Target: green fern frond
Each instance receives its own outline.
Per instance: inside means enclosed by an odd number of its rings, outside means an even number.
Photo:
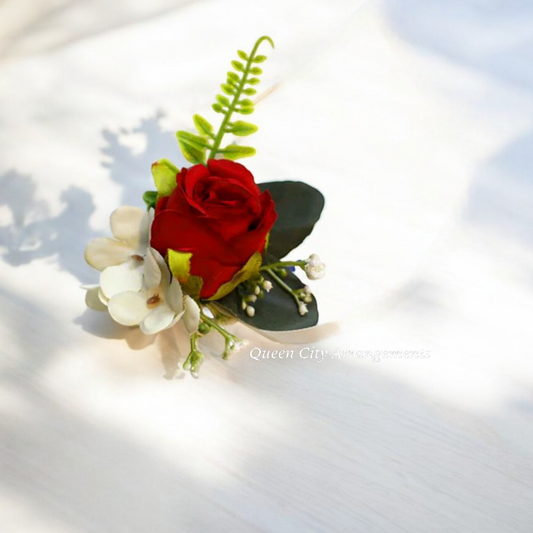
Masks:
[[[252,51],[249,55],[240,50],[236,53],[243,62],[235,60],[230,63],[235,71],[231,71],[227,73],[226,83],[221,84],[222,94],[216,95],[216,102],[212,106],[214,111],[223,115],[222,121],[216,135],[209,121],[199,115],[194,115],[193,120],[199,135],[195,135],[184,131],[178,131],[177,136],[179,144],[184,156],[189,162],[205,164],[206,151],[209,151],[208,160],[220,154],[227,159],[233,160],[254,155],[256,149],[249,147],[231,144],[221,149],[222,137],[227,133],[239,136],[247,136],[258,130],[257,126],[240,120],[232,122],[231,118],[234,112],[244,115],[248,115],[254,112],[254,104],[252,100],[240,97],[255,95],[257,90],[249,86],[257,85],[260,81],[258,77],[262,73],[262,69],[253,65],[263,62],[268,58],[264,55],[257,55],[257,51],[262,41],[268,41],[274,49],[274,44],[271,38],[265,35],[257,40]]]

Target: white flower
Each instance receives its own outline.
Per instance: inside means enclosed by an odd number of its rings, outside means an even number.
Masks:
[[[182,318],[185,326],[190,335],[198,329],[200,318],[200,309],[194,300],[187,295],[183,295],[178,279],[173,278],[163,258],[156,250],[149,248],[145,256],[144,267],[144,279],[140,291],[130,290],[116,292],[110,297],[107,307],[112,318],[117,322],[126,326],[138,326],[146,334],[154,334],[173,326]]]
[[[198,329],[200,318],[200,309],[191,297],[183,295],[179,281],[173,278],[163,257],[154,249],[149,246],[153,209],[149,212],[133,207],[121,207],[111,214],[111,228],[114,238],[100,238],[92,240],[85,249],[85,257],[88,264],[101,271],[99,285],[82,286],[87,290],[86,301],[88,307],[100,311],[107,310],[115,321],[125,326],[139,326],[145,334],[153,334],[174,326],[181,318],[190,335]]]
[[[139,208],[126,206],[119,208],[112,213],[110,221],[112,232],[115,238],[101,238],[93,239],[87,246],[85,252],[85,258],[88,264],[102,272],[100,279],[100,288],[97,292],[96,287],[89,287],[86,300],[89,307],[94,308],[92,304],[98,305],[94,297],[95,293],[104,305],[115,295],[128,290],[138,291],[142,288],[144,259],[149,245],[150,229],[154,211],[147,212]]]
[[[309,279],[313,280],[317,280],[323,278],[325,274],[326,265],[322,262],[317,254],[311,254],[307,260],[304,268],[307,275]]]

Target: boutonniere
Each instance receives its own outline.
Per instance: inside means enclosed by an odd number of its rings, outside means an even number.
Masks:
[[[182,367],[196,377],[204,358],[199,346],[199,338],[208,334],[220,334],[225,340],[224,359],[238,350],[246,343],[225,328],[237,320],[258,330],[285,331],[312,327],[318,322],[318,306],[310,288],[296,275],[300,273],[312,280],[320,279],[325,274],[325,266],[316,254],[302,260],[288,261],[282,259],[310,234],[323,209],[324,199],[319,191],[303,182],[291,181],[257,183],[250,171],[236,160],[254,155],[255,149],[225,139],[252,135],[258,128],[254,124],[240,119],[239,115],[250,115],[254,110],[254,98],[266,56],[257,52],[264,41],[275,46],[268,36],[257,40],[250,54],[238,50],[239,60],[234,60],[212,108],[221,118],[217,129],[201,115],[193,115],[193,121],[197,133],[181,130],[176,133],[179,146],[190,166],[180,169],[167,159],[156,161],[151,168],[156,190],[148,191],[142,196],[147,208],[122,206],[111,214],[111,237],[93,239],[85,250],[85,260],[100,273],[99,285],[86,286],[86,304],[92,309],[108,312],[112,319],[125,326],[138,327],[149,336],[182,322],[190,338],[190,352]]]

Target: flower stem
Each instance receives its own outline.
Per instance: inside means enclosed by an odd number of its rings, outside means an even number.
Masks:
[[[305,260],[301,260],[299,261],[282,261],[273,263],[266,265],[261,266],[259,270],[269,270],[275,268],[283,268],[293,266],[298,266],[304,269],[306,262]]]
[[[246,344],[246,342],[238,337],[234,336],[217,323],[217,321],[208,317],[201,311],[200,313],[201,319],[204,323],[208,325],[214,329],[224,338],[225,342],[225,348],[221,358],[228,359],[230,354],[234,351],[236,351]]]
[[[183,365],[183,370],[190,370],[191,374],[194,378],[198,378],[199,373],[199,369],[202,364],[204,360],[204,355],[198,350],[197,345],[198,335],[195,331],[190,337],[190,343],[191,351]]]
[[[273,269],[269,268],[265,268],[265,269],[268,273],[280,286],[282,288],[292,296],[295,300],[297,305],[301,304],[300,303],[300,300],[292,288],[287,285],[274,271]]]

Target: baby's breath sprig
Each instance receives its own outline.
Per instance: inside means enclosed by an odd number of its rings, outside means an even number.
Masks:
[[[266,35],[258,39],[249,55],[240,50],[237,52],[240,59],[246,63],[236,60],[231,63],[234,70],[227,73],[227,82],[220,85],[224,94],[218,94],[212,107],[214,111],[224,116],[217,133],[207,119],[197,114],[192,117],[199,136],[185,131],[178,131],[176,135],[183,155],[190,163],[197,164],[206,162],[206,151],[209,150],[208,160],[218,156],[228,160],[235,160],[253,155],[257,152],[253,147],[230,144],[221,148],[222,139],[227,132],[237,136],[247,136],[257,131],[257,126],[241,120],[231,121],[234,112],[244,115],[248,115],[254,112],[254,102],[242,96],[252,96],[258,91],[253,87],[260,82],[258,76],[262,73],[262,69],[256,65],[263,62],[267,59],[266,55],[257,55],[258,48],[263,41],[268,41],[274,49],[274,44],[271,38]]]
[[[261,266],[260,270],[267,271],[272,269],[276,269],[278,270],[288,268],[299,267],[304,270],[308,278],[312,280],[317,280],[324,277],[326,267],[317,254],[311,254],[307,259],[295,261],[280,261]],[[284,275],[282,270],[281,274]]]
[[[210,329],[217,331],[224,339],[225,343],[225,348],[222,354],[222,359],[228,359],[231,354],[237,352],[247,344],[247,341],[240,338],[230,333],[221,326],[218,321],[209,317],[201,310],[200,316],[202,324]]]

